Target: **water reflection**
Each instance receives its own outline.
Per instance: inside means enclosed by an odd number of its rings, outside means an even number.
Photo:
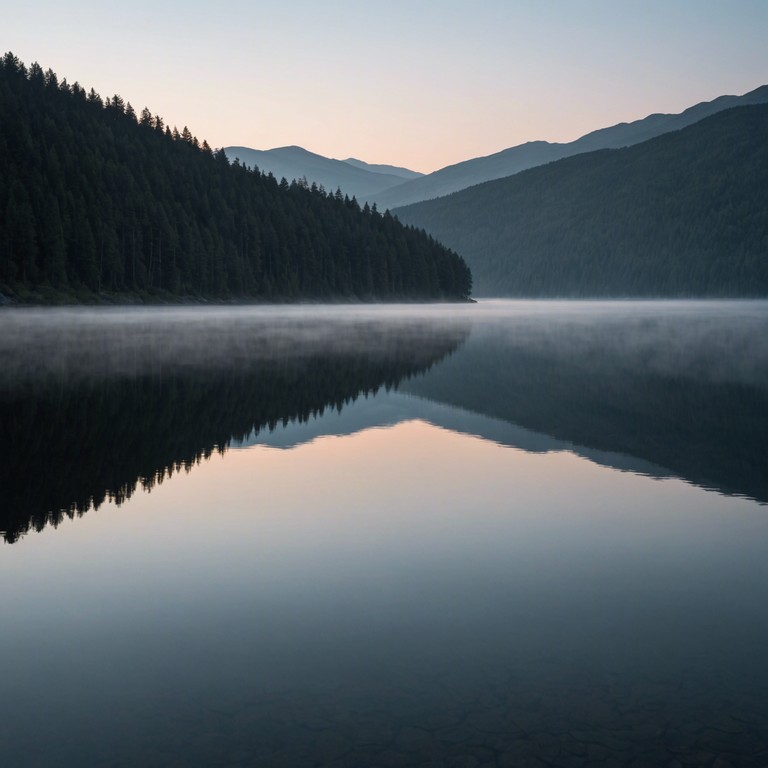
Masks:
[[[483,322],[475,323],[471,338],[458,354],[421,380],[410,382],[403,390],[526,428],[540,436],[520,435],[510,443],[531,450],[572,450],[600,463],[662,477],[677,476],[702,487],[768,502],[768,308],[765,302],[642,302],[620,303],[491,303]],[[551,437],[553,443],[541,442],[541,434]]]
[[[383,422],[381,412],[387,407],[386,424],[416,418],[531,451],[571,450],[605,465],[660,477],[677,476],[704,487],[768,503],[768,447],[764,427],[768,420],[768,305],[762,302],[635,302],[631,303],[489,302],[473,308],[307,308],[30,311],[5,312],[0,317],[0,439],[9,458],[0,464],[0,533],[11,543],[25,532],[99,506],[108,498],[120,502],[232,444],[254,443],[282,424],[273,439],[292,444],[287,422],[312,422],[314,435],[341,429],[350,432]],[[388,389],[427,369],[400,389],[422,399],[370,403],[349,416],[352,426],[342,427],[312,418],[384,387]],[[454,409],[435,409],[440,402]]]
[[[292,421],[303,422],[330,409],[339,410],[357,398],[395,387],[405,378],[421,373],[456,349],[467,335],[466,322],[408,316],[345,311],[312,313],[272,308],[271,312],[255,310],[165,310],[126,312],[15,312],[1,317],[0,348],[6,364],[0,371],[0,443],[10,449],[0,467],[0,532],[9,543],[24,533],[98,507],[108,498],[122,503],[139,487],[146,489],[228,447],[230,443]]]
[[[764,609],[768,515],[753,500],[704,491],[692,482],[763,500],[765,449],[758,432],[766,417],[766,304],[570,304],[521,302],[449,308],[170,311],[113,315],[0,315],[0,331],[3,446],[7,448],[1,495],[11,536],[58,518],[48,513],[101,500],[106,511],[0,549],[0,656],[7,660],[0,699],[0,764],[32,766],[421,766],[764,765],[768,749],[768,616]],[[116,508],[137,484],[158,482],[164,483]]]

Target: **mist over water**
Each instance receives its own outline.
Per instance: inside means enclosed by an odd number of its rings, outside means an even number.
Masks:
[[[483,303],[477,311],[476,331],[488,337],[502,338],[507,346],[533,350],[554,360],[578,360],[583,365],[632,368],[700,380],[741,382],[763,388],[768,386],[768,303],[761,301],[611,301],[604,302],[573,301],[491,301]]]
[[[138,376],[161,369],[168,371],[191,369],[204,370],[252,366],[276,360],[298,359],[325,350],[338,354],[374,354],[393,339],[418,340],[436,333],[448,334],[467,324],[462,316],[451,317],[449,309],[436,306],[432,312],[406,307],[331,307],[319,306],[298,306],[84,309],[9,310],[0,313],[0,355],[6,362],[0,373],[0,387],[10,389],[21,384],[33,384],[53,375],[70,383],[101,378]]]
[[[0,385],[7,388],[20,381],[29,382],[47,374],[65,375],[69,379],[140,374],[159,365],[172,369],[176,367],[219,368],[269,359],[297,357],[321,348],[360,354],[376,347],[371,333],[398,334],[414,339],[434,333],[471,328],[475,334],[505,338],[505,343],[559,357],[642,368],[700,379],[738,381],[768,387],[768,304],[763,301],[497,301],[468,305],[310,305],[239,307],[21,309],[0,311],[0,355],[5,362],[0,372]]]

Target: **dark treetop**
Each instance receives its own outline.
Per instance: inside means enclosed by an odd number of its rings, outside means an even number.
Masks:
[[[628,148],[603,150],[582,154],[458,192],[450,196],[395,210],[401,220],[423,227],[464,256],[474,272],[475,292],[481,295],[535,296],[768,296],[768,104],[731,108],[686,128]]]
[[[98,94],[66,81],[34,64],[27,68],[9,52],[0,62],[0,292],[32,301],[95,300],[99,294],[136,295],[162,300],[174,296],[279,300],[344,297],[371,298],[465,299],[471,290],[471,273],[461,258],[423,233],[342,195],[299,182],[290,183],[238,165],[230,166],[223,151],[212,151],[206,142],[201,143],[187,130],[172,130],[145,108],[139,115],[118,96],[103,101]]]

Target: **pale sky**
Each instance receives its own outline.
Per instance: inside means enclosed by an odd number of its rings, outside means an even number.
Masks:
[[[261,149],[296,144],[323,155],[402,165],[425,172],[531,140],[569,141],[591,130],[659,112],[675,112],[718,95],[744,93],[768,82],[768,0],[420,0],[390,0],[378,4],[364,0],[261,0],[209,3],[176,0],[117,2],[102,0],[15,2],[0,0],[0,52],[11,50],[28,64],[33,61],[106,96],[118,93],[138,110],[146,105],[170,124],[188,128],[213,146],[241,145]]]

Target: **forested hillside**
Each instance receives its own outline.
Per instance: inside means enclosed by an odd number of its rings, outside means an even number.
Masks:
[[[175,296],[218,299],[399,298],[463,299],[470,293],[471,275],[462,259],[429,237],[353,200],[298,183],[291,184],[243,167],[230,166],[223,151],[214,151],[185,129],[172,129],[145,108],[138,114],[117,95],[106,100],[33,64],[28,68],[9,52],[0,62],[0,293],[30,301],[77,300],[132,296],[158,301]]]
[[[684,129],[629,148],[591,152],[531,169],[505,179],[488,182],[437,200],[397,209],[400,220],[422,227],[464,256],[473,271],[475,292],[481,295],[545,296],[768,296],[768,104],[729,109]]]

